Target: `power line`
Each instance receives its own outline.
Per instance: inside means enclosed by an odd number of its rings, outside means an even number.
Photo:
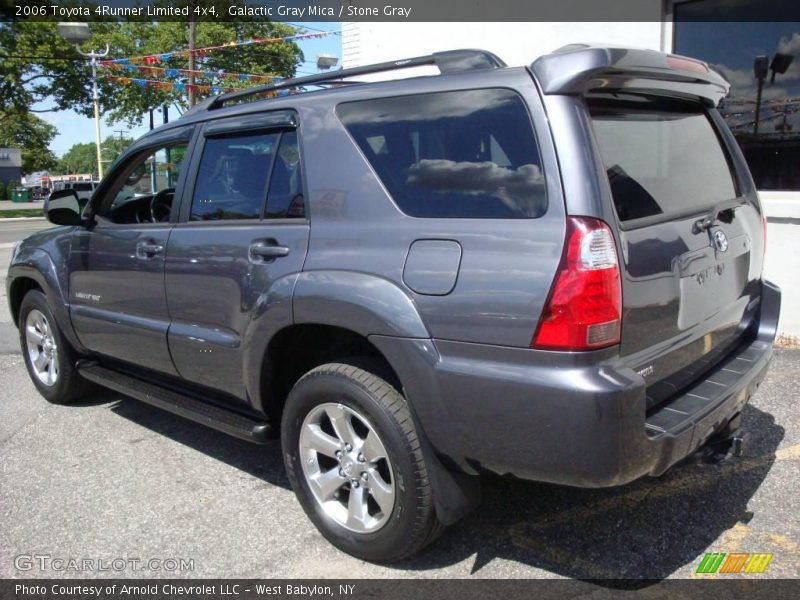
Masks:
[[[88,60],[83,58],[69,58],[65,57],[43,56],[12,55],[0,55],[0,58],[5,59],[25,59],[46,60],[73,61],[88,62]]]
[[[300,24],[287,22],[286,24],[303,29],[306,29],[319,32],[329,33],[333,33],[337,30],[328,30],[311,27],[304,24]]]

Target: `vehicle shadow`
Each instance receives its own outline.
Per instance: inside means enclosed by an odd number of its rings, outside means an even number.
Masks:
[[[389,566],[400,570],[431,571],[473,558],[472,574],[481,577],[481,569],[494,559],[514,561],[570,578],[589,580],[604,587],[644,588],[664,579],[705,552],[722,533],[753,518],[747,504],[769,472],[785,430],[768,414],[748,404],[743,413],[743,429],[748,432],[745,455],[715,464],[690,461],[677,465],[660,478],[646,478],[622,487],[593,490],[529,482],[486,475],[482,481],[483,502],[475,512],[447,530],[434,544],[413,558]],[[279,443],[259,447],[218,432],[112,392],[102,392],[115,414],[277,486],[288,488]],[[739,547],[721,551],[753,550]]]
[[[98,395],[104,397],[106,402],[117,402],[109,408],[116,414],[156,433],[166,437],[258,478],[270,484],[290,490],[290,485],[286,476],[279,442],[261,446],[235,438],[184,418],[110,391],[102,391]]]
[[[747,504],[767,475],[775,459],[775,452],[784,436],[784,428],[776,424],[773,416],[749,405],[743,411],[743,429],[749,432],[744,456],[713,464],[689,460],[674,467],[660,478],[646,478],[619,488],[591,490],[525,482],[510,478],[485,477],[482,483],[483,502],[477,511],[447,531],[427,551],[395,566],[401,569],[430,570],[462,561],[474,555],[473,575],[495,558],[516,561],[566,577],[588,580],[609,587],[646,587],[668,576],[706,551],[722,533],[753,518]],[[753,548],[728,548],[723,551],[747,551]]]

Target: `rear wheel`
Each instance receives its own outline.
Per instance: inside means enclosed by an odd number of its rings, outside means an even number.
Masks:
[[[81,398],[90,388],[90,384],[79,375],[75,367],[78,356],[66,341],[60,331],[44,294],[36,290],[31,290],[24,296],[20,309],[19,324],[20,341],[25,363],[32,381],[41,395],[50,402],[58,404],[67,404]]]
[[[290,394],[284,412],[282,426],[282,445],[288,476],[303,508],[324,536],[337,547],[354,556],[370,561],[391,562],[410,556],[436,537],[442,528],[436,517],[425,461],[408,407],[402,395],[383,378],[362,368],[348,364],[332,363],[315,368],[299,380]]]

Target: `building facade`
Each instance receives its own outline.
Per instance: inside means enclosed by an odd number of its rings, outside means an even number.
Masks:
[[[16,148],[0,148],[0,182],[6,184],[11,181],[21,182],[22,172],[21,150]]]
[[[457,48],[482,48],[493,52],[510,65],[528,65],[537,57],[567,44],[584,42],[639,47],[696,57],[713,65],[732,83],[731,94],[720,108],[740,144],[760,190],[775,190],[789,196],[800,195],[800,22],[759,22],[763,14],[776,14],[786,0],[640,0],[652,9],[652,20],[644,22],[577,22],[555,23],[533,22],[471,23],[342,23],[342,64],[347,67],[419,55]]]

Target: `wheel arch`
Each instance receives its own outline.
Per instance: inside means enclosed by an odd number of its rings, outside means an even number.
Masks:
[[[14,324],[18,326],[21,306],[24,297],[29,291],[34,290],[44,293],[41,285],[33,278],[28,275],[24,275],[15,278],[10,282],[8,292],[8,299],[9,307]]]
[[[72,347],[80,352],[85,350],[74,331],[69,313],[69,302],[61,278],[67,276],[65,268],[59,271],[48,252],[37,248],[16,259],[9,269],[8,297],[10,309],[16,325],[18,324],[20,306],[25,295],[32,289],[37,289],[45,295],[49,303],[57,324],[62,333]]]
[[[369,360],[384,378],[402,392],[402,384],[394,369],[385,355],[365,336],[355,331],[326,323],[305,323],[289,325],[277,332],[271,339],[262,358],[258,388],[261,404],[260,409],[272,420],[279,422],[285,401],[294,384],[306,373],[316,367],[329,362],[342,362],[353,363],[358,358],[360,363],[365,359]]]
[[[273,282],[268,292],[263,295],[243,341],[245,356],[244,370],[245,384],[251,405],[255,410],[271,416],[275,413],[276,401],[263,381],[275,368],[271,363],[270,356],[276,356],[275,350],[295,334],[315,330],[321,337],[315,344],[323,346],[332,345],[348,349],[345,354],[327,356],[332,360],[344,356],[354,356],[353,347],[366,355],[379,356],[386,364],[391,363],[368,338],[372,335],[384,335],[414,338],[429,338],[428,333],[411,297],[395,284],[385,279],[364,273],[333,270],[320,270],[292,274]],[[278,408],[285,397],[277,401]]]

